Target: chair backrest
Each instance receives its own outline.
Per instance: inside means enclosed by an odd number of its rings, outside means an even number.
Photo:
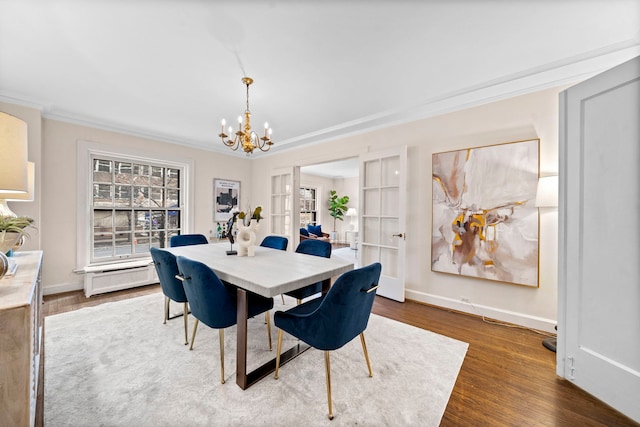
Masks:
[[[169,252],[152,246],[150,253],[153,260],[160,283],[163,293],[172,300],[178,302],[187,302],[187,298],[181,281],[175,278],[175,275],[179,272],[175,256]]]
[[[295,252],[300,253],[328,258],[330,258],[331,254],[331,244],[327,241],[312,239],[308,239],[300,242]]]
[[[280,236],[266,236],[261,243],[260,246],[265,247],[282,250],[286,250],[288,245],[288,238]]]
[[[224,285],[215,272],[205,264],[182,256],[177,256],[178,270],[184,279],[183,284],[192,314],[200,321],[212,328],[221,329],[236,324],[236,291],[232,288]]]
[[[310,342],[301,337],[312,346],[320,350],[334,350],[343,346],[361,333],[366,329],[375,297],[376,291],[367,292],[378,284],[381,272],[381,263],[374,263],[370,265],[344,273],[337,279],[316,309],[306,317],[304,329],[317,331],[314,341]]]
[[[171,237],[170,242],[170,247],[174,247],[191,245],[204,244],[209,243],[205,235],[199,234],[183,234],[181,235],[175,235]]]

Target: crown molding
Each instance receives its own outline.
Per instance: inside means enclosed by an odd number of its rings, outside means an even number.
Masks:
[[[406,105],[285,140],[280,141],[267,153],[260,153],[261,157],[273,155],[308,145],[317,144],[340,138],[373,131],[390,126],[398,125],[521,95],[567,84],[576,83],[640,55],[640,43],[635,39],[629,40],[512,74],[426,99],[416,104]],[[0,101],[20,105],[39,110],[44,118],[167,143],[249,159],[243,152],[233,152],[221,144],[210,141],[191,140],[167,134],[120,124],[63,111],[59,111],[36,100],[25,99],[15,94],[7,93],[0,93]]]
[[[579,82],[640,55],[640,43],[633,39],[554,62],[455,91],[434,97],[417,104],[407,105],[381,113],[369,116],[279,142],[278,151],[295,148],[312,143],[318,143],[372,131],[386,127],[403,124],[501,100],[546,89]]]

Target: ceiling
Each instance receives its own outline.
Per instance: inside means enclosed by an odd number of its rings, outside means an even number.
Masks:
[[[217,137],[222,117],[232,124],[245,109],[245,88],[240,79],[246,75],[256,80],[249,92],[254,129],[260,131],[265,120],[273,127],[274,152],[418,119],[582,79],[640,54],[640,0],[387,0],[317,1],[308,0],[234,1],[104,0],[0,0],[0,101],[39,108],[46,117],[230,154]]]
[[[300,172],[305,174],[319,176],[329,178],[353,178],[359,176],[359,158],[349,158],[336,161],[310,165],[301,167]]]

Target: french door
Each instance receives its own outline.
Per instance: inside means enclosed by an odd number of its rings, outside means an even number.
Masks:
[[[382,296],[402,302],[405,300],[404,278],[405,240],[406,236],[405,225],[407,147],[403,146],[377,152],[367,153],[360,156],[360,200],[359,213],[360,235],[360,259],[362,267],[378,261],[382,264],[382,272],[377,293]]]
[[[295,167],[283,168],[271,171],[270,193],[271,193],[269,214],[270,234],[282,236],[288,238],[290,243],[287,247],[295,249],[299,242],[299,209],[298,205],[299,177],[299,166],[293,166]]]

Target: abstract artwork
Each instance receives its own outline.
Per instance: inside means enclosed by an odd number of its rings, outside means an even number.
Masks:
[[[220,179],[214,179],[214,186],[213,190],[214,202],[214,222],[227,222],[232,216],[231,210],[238,209],[240,196],[240,181]]]
[[[534,206],[539,172],[539,139],[432,154],[432,233],[431,266],[433,271],[480,278],[534,287],[538,287],[538,209]]]

